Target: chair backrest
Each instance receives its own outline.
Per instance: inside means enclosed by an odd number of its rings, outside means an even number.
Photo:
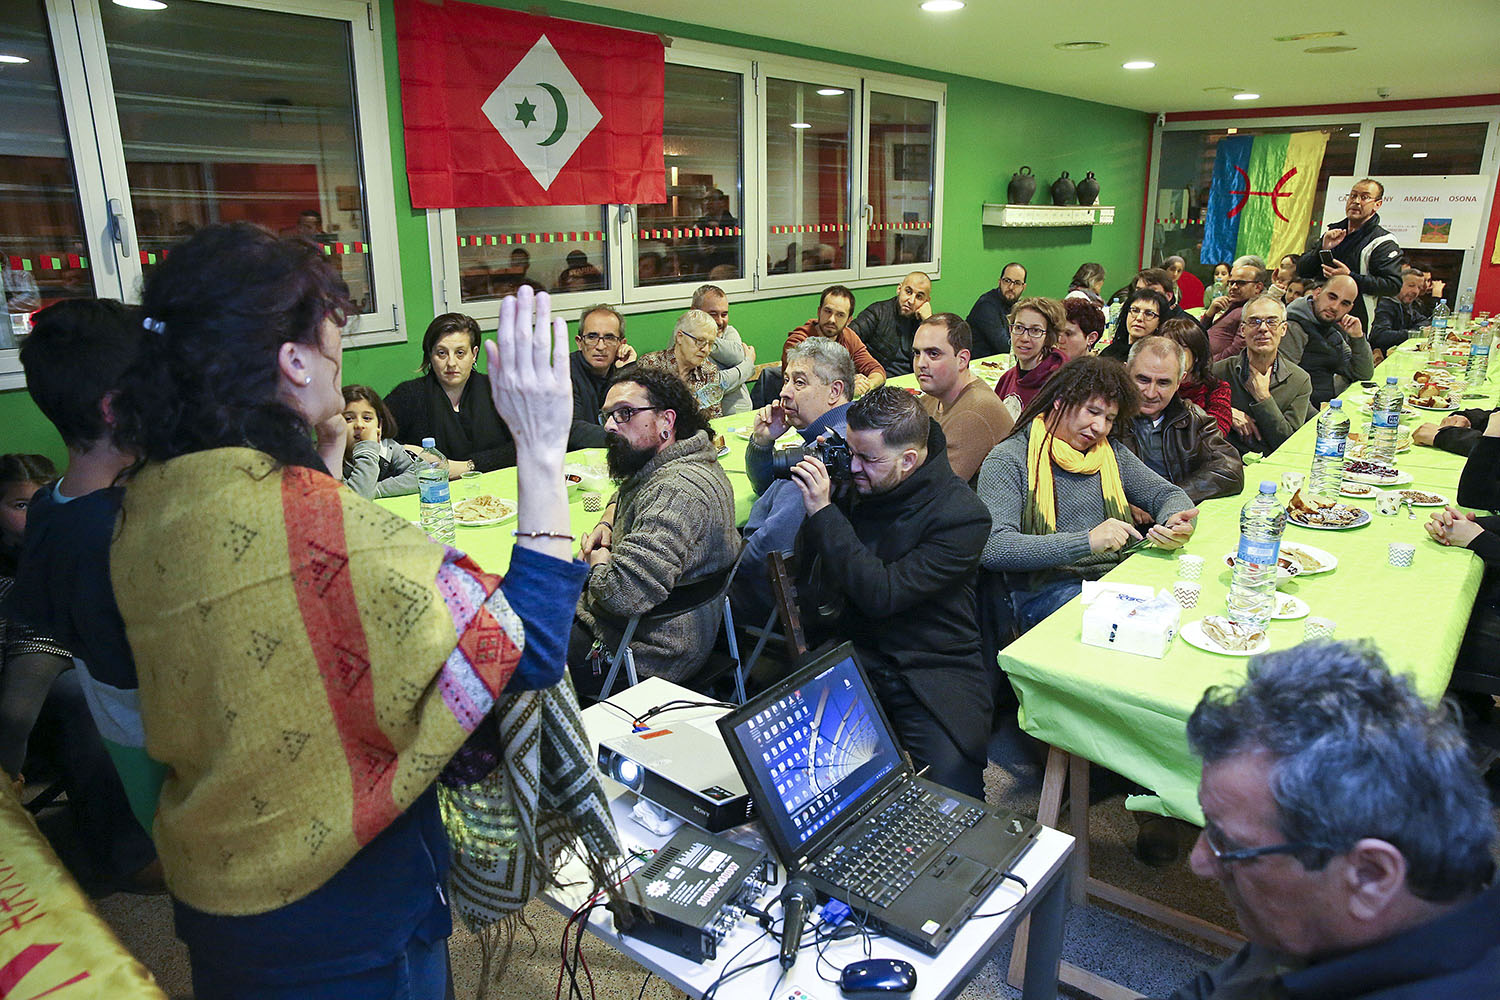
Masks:
[[[690,582],[680,583],[672,589],[660,604],[640,616],[642,624],[677,616],[723,599],[727,594],[746,550],[743,545],[734,561],[725,569]]]
[[[783,625],[788,662],[796,665],[808,651],[808,646],[800,617],[794,580],[795,572],[789,567],[787,558],[779,551],[772,551],[767,558],[767,569],[778,612]]]

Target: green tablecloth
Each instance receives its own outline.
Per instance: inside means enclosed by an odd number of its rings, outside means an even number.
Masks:
[[[1196,793],[1200,767],[1186,745],[1185,722],[1207,686],[1244,680],[1247,659],[1201,652],[1178,637],[1161,660],[1081,644],[1082,604],[1075,599],[1001,652],[1000,661],[1019,696],[1021,727],[1043,741],[1118,771],[1156,793],[1157,798],[1130,803],[1202,824]],[[1424,511],[1413,521],[1404,507],[1396,518],[1375,514],[1373,500],[1349,502],[1375,515],[1369,526],[1347,531],[1321,531],[1289,525],[1283,538],[1328,550],[1340,560],[1335,572],[1296,579],[1282,588],[1308,602],[1312,614],[1336,621],[1338,638],[1372,638],[1393,668],[1411,675],[1422,694],[1436,699],[1446,687],[1480,582],[1482,563],[1466,550],[1444,548],[1426,537]],[[1238,511],[1262,479],[1279,480],[1284,471],[1308,472],[1316,428],[1311,421],[1266,460],[1246,467],[1246,494],[1203,503],[1197,529],[1185,551],[1206,558],[1199,606],[1184,612],[1183,623],[1224,611],[1230,577],[1222,558],[1238,546]],[[1454,497],[1464,459],[1435,449],[1418,447],[1398,457],[1398,466],[1413,473],[1414,485]],[[1130,557],[1105,579],[1169,589],[1176,577],[1175,555],[1148,550]],[[1302,642],[1305,620],[1273,621],[1268,631],[1272,650]],[[1393,373],[1405,380],[1423,364],[1420,356],[1399,352],[1376,370],[1377,379]],[[1388,542],[1413,542],[1418,550],[1412,568],[1399,570],[1387,565]],[[1355,385],[1344,397],[1356,422],[1364,393]],[[1419,413],[1404,422],[1411,426],[1443,416]],[[1465,406],[1487,405],[1474,399]]]

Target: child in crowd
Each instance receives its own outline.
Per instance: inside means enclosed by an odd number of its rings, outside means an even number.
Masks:
[[[408,495],[418,492],[417,463],[412,456],[395,438],[398,429],[394,418],[378,393],[365,385],[351,384],[343,387],[344,408],[343,415],[350,427],[342,476],[346,484],[361,496],[368,498]]]

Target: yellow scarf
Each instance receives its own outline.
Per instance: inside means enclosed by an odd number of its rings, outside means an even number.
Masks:
[[[1099,475],[1104,504],[1108,516],[1130,523],[1129,504],[1124,491],[1115,454],[1107,438],[1099,441],[1086,452],[1080,452],[1062,440],[1049,434],[1043,416],[1037,416],[1031,426],[1028,445],[1028,463],[1030,491],[1022,515],[1022,531],[1028,534],[1049,534],[1057,530],[1057,513],[1053,464],[1068,472],[1080,475]],[[1043,455],[1044,442],[1050,446],[1048,456]]]

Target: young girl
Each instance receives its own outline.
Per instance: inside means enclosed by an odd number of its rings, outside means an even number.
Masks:
[[[396,496],[416,493],[418,489],[416,463],[410,454],[395,438],[398,426],[382,398],[370,387],[355,384],[343,387],[344,408],[343,416],[350,426],[343,469],[345,483],[361,496],[368,498]]]
[[[1213,282],[1204,294],[1204,304],[1206,305],[1217,298],[1228,294],[1228,281],[1230,269],[1228,264],[1223,262],[1215,264],[1213,271]]]

